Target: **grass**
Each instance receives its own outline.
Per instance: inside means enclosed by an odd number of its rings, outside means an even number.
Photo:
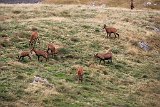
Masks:
[[[24,107],[22,106],[47,107],[51,106],[60,107],[66,106],[73,107],[111,107],[115,106],[130,107],[158,107],[160,98],[159,96],[160,92],[159,74],[160,66],[160,61],[159,34],[160,33],[151,28],[156,27],[158,28],[160,12],[155,10],[154,11],[143,9],[145,10],[130,10],[122,8],[105,7],[84,5],[62,5],[34,4],[8,5],[0,4],[0,13],[2,17],[0,21],[0,91],[0,105],[2,106]],[[54,58],[50,58],[47,63],[44,59],[42,62],[38,62],[36,56],[33,56],[31,61],[27,58],[20,62],[18,62],[17,56],[20,51],[25,50],[29,50],[28,41],[33,27],[37,27],[41,44],[36,46],[36,48],[46,50],[47,48],[47,43],[54,43],[60,46],[59,52]],[[99,64],[99,60],[94,58],[94,54],[100,52],[105,52],[110,50],[113,54],[113,63]],[[106,33],[102,30],[104,22],[108,26],[112,26],[117,28],[121,38],[106,38]],[[50,88],[42,84],[33,85],[31,84],[35,75],[39,75],[42,77],[47,79],[54,87]],[[84,67],[84,82],[80,84],[77,82],[76,75],[76,69],[79,65]],[[148,43],[151,48],[152,49],[147,52],[138,47],[138,42],[142,40]]]
[[[47,3],[62,4],[84,4],[97,6],[98,5],[106,6],[109,7],[107,6],[117,7],[121,7],[130,8],[130,0],[124,0],[118,1],[120,0],[113,0],[115,1],[111,0],[43,0],[42,3]],[[147,3],[148,2],[145,0],[137,0],[139,1],[134,1],[134,4],[135,8],[140,8],[138,9],[143,8],[154,9],[158,9],[159,11],[160,7],[159,9],[159,4],[160,2],[157,0],[153,0],[147,1],[152,3],[152,5],[149,6],[147,6],[143,5]],[[154,4],[156,4],[158,5],[153,5]]]

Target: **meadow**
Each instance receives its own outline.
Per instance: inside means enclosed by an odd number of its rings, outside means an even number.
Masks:
[[[137,9],[131,10],[124,8],[85,5],[43,4],[0,4],[0,105],[3,107],[158,107],[160,104],[160,51],[160,25],[160,10],[150,10],[146,9],[140,10]],[[31,29],[35,26],[38,30],[41,43],[36,45],[37,49],[47,50],[47,44],[52,43],[57,44],[60,48],[57,54],[54,58],[50,58],[48,62],[42,59],[42,63],[37,61],[37,58],[34,54],[31,61],[26,58],[23,61],[19,62],[17,58],[19,51],[29,50],[29,40],[31,33]],[[99,60],[94,58],[94,54],[101,52],[107,52],[109,49],[113,54],[113,63],[99,64]],[[106,38],[106,34],[103,28],[103,24],[117,28],[121,38]],[[35,75],[39,75],[42,77],[47,79],[54,87],[50,88],[42,84],[31,84]],[[76,79],[76,68],[79,66],[83,66],[84,70],[84,82],[80,84]],[[138,42],[140,41],[144,41],[149,45],[150,49],[149,51],[145,51],[139,47]]]
[[[58,4],[81,4],[94,5],[98,6],[99,5],[106,5],[108,7],[117,7],[130,8],[130,4],[131,0],[41,0],[42,3],[46,3],[53,4],[51,3]],[[158,0],[133,0],[135,8],[140,9],[144,8],[153,9],[160,9],[160,1]],[[148,2],[152,4],[151,5],[147,5]]]

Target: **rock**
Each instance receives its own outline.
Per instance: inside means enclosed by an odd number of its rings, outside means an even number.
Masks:
[[[54,85],[49,83],[47,79],[41,78],[41,77],[37,75],[38,76],[34,76],[34,79],[32,83],[34,84],[39,83],[41,83],[47,86],[48,87],[52,87],[53,89]]]
[[[148,51],[150,49],[148,44],[142,41],[140,41],[139,44],[140,48],[141,48],[146,51]]]

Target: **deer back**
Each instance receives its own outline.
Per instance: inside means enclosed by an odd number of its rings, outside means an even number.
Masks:
[[[103,55],[104,59],[107,59],[112,58],[112,53],[106,53]]]
[[[30,40],[32,41],[33,40],[38,38],[38,32],[32,32]]]
[[[29,56],[30,52],[26,51],[24,51],[20,53],[20,56]]]
[[[116,28],[110,28],[112,27],[108,28],[105,28],[106,32],[110,33],[114,33],[118,31],[117,30]]]

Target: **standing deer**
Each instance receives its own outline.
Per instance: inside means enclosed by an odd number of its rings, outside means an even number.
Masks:
[[[115,35],[115,38],[118,36],[119,39],[119,34],[117,33],[117,29],[112,27],[107,27],[105,23],[103,28],[105,29],[105,30],[107,34],[107,39],[109,35],[110,38],[112,33]],[[116,35],[117,35],[117,36],[116,37]]]
[[[98,53],[94,55],[94,57],[100,59],[99,65],[101,62],[102,61],[103,61],[105,65],[105,60],[109,60],[107,61],[111,60],[109,61],[112,62],[112,53],[108,52],[109,53]]]
[[[19,53],[18,57],[18,61],[21,61],[19,60],[24,59],[24,57],[28,57],[31,61],[31,52],[29,51],[21,51],[23,52]]]
[[[47,62],[49,58],[48,55],[48,53],[46,51],[42,50],[37,50],[33,48],[31,51],[31,53],[34,52],[38,58],[38,61],[41,61],[39,60],[40,56],[41,56],[46,59]]]
[[[30,36],[29,46],[30,46],[34,47],[37,41],[38,40],[40,44],[39,36],[38,38],[38,33],[36,28],[33,28],[32,31],[31,38]]]
[[[83,82],[83,67],[78,67],[77,70],[78,81],[81,82]]]
[[[51,43],[50,42],[47,46],[47,52],[49,56],[49,51],[51,51],[51,52],[52,58],[55,53],[56,53],[56,49],[55,46]]]

